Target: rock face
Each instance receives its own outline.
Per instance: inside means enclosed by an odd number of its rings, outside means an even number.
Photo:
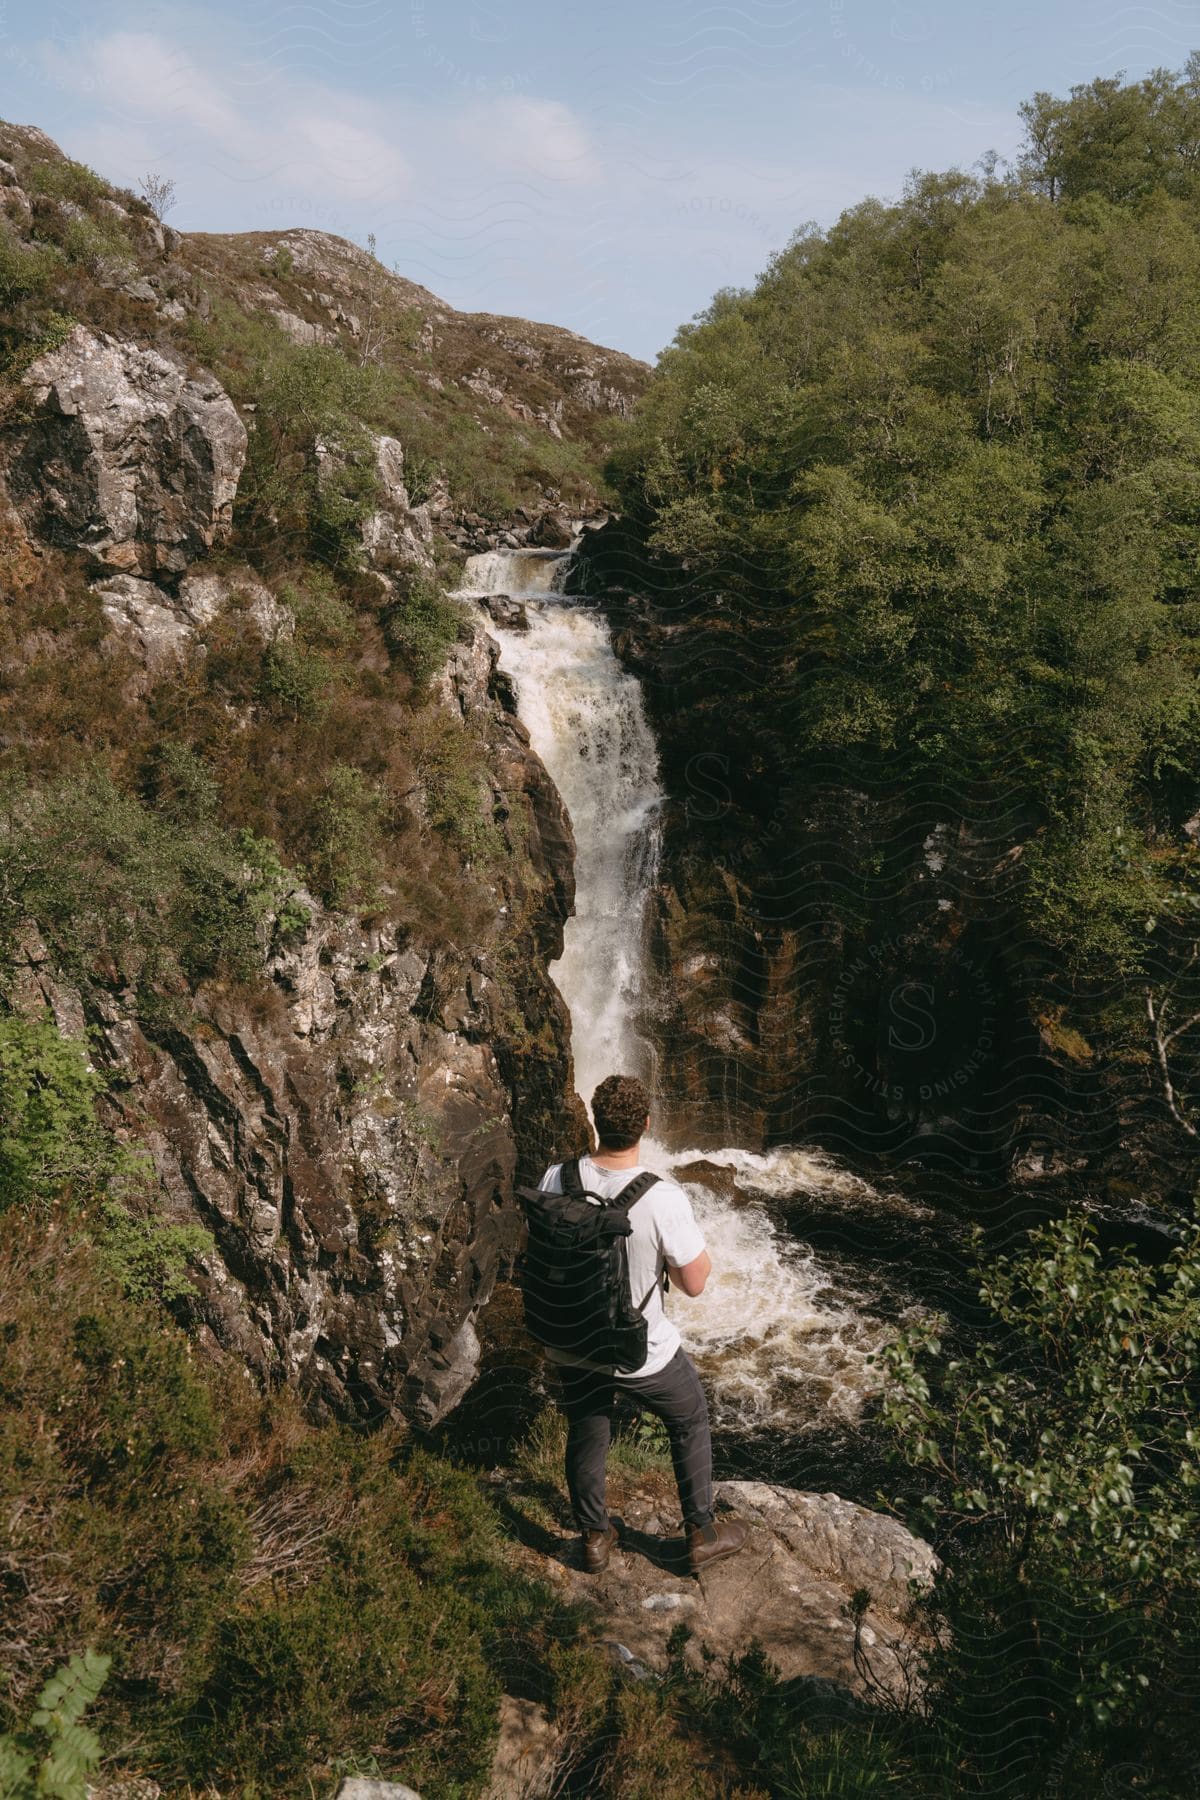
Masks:
[[[129,1088],[173,1218],[197,1220],[213,1234],[216,1252],[204,1262],[198,1314],[218,1340],[267,1380],[287,1380],[323,1412],[374,1418],[395,1413],[432,1425],[457,1403],[474,1377],[480,1349],[472,1324],[516,1238],[512,1178],[531,1179],[580,1126],[570,1102],[569,1021],[544,967],[561,952],[562,927],[573,901],[573,840],[564,808],[521,727],[489,694],[496,647],[475,627],[445,676],[447,705],[493,716],[496,799],[526,793],[532,822],[524,838],[534,888],[508,890],[507,916],[522,918],[514,975],[498,965],[506,919],[469,955],[421,951],[396,927],[367,929],[298,892],[309,923],[268,957],[269,992],[251,1008],[201,991],[187,1024],[138,1018],[117,991],[79,993],[55,980],[44,952],[28,940],[15,971],[13,1001],[32,1015],[49,1005],[67,1033],[91,1027]]]
[[[144,1003],[103,958],[76,985],[55,969],[35,930],[26,930],[1,1003],[54,1014],[69,1033],[88,1031],[128,1101],[128,1126],[153,1152],[168,1216],[203,1223],[213,1238],[196,1310],[213,1337],[266,1379],[290,1381],[320,1410],[371,1418],[394,1412],[430,1424],[455,1405],[471,1381],[480,1352],[473,1322],[516,1235],[511,1186],[588,1137],[572,1091],[567,1014],[547,974],[573,901],[573,837],[565,809],[530,743],[481,622],[465,624],[430,692],[434,704],[470,726],[485,814],[505,842],[488,879],[496,905],[469,948],[423,948],[416,929],[327,912],[301,889],[260,930],[266,981],[238,994],[215,980]],[[176,325],[233,305],[302,348],[338,347],[356,369],[380,362],[415,373],[430,389],[433,448],[467,410],[482,433],[560,433],[584,447],[571,504],[593,504],[585,453],[606,445],[605,422],[644,386],[646,367],[551,327],[460,314],[347,241],[309,230],[211,238],[165,228],[136,196],[84,179],[40,131],[0,124],[0,219],[37,257],[57,243],[73,283],[71,309],[87,318],[25,369],[0,452],[0,560],[13,593],[42,584],[78,610],[82,635],[101,627],[123,706],[161,705],[148,734],[176,735],[172,707],[229,639],[252,673],[260,646],[296,638],[296,613],[262,578],[302,546],[242,544],[256,566],[209,554],[230,544],[248,433],[215,377],[195,370]],[[449,545],[571,541],[578,523],[559,490],[531,476],[506,518],[469,511],[431,455],[382,435],[373,443],[377,491],[351,563],[363,614],[381,619],[414,576],[433,578]],[[218,685],[217,736],[262,727],[262,693]],[[72,262],[68,236],[89,219],[115,234],[113,255]],[[138,782],[146,744],[138,737],[119,779]],[[323,439],[311,446],[317,468],[344,453]],[[24,630],[20,655],[35,656],[42,625]]]
[[[403,447],[395,438],[384,435],[376,440],[376,470],[379,487],[379,503],[363,524],[364,549],[373,566],[383,571],[405,565],[430,570],[433,566],[433,526],[428,506],[413,506],[405,483]]]
[[[749,1525],[747,1548],[695,1579],[687,1572],[682,1538],[666,1536],[653,1495],[625,1508],[623,1540],[603,1576],[586,1575],[577,1566],[577,1540],[568,1540],[545,1561],[552,1576],[570,1597],[599,1608],[599,1631],[614,1655],[635,1676],[664,1671],[668,1663],[667,1642],[674,1628],[684,1624],[691,1634],[686,1655],[699,1668],[706,1650],[726,1661],[758,1642],[785,1679],[815,1679],[862,1698],[867,1686],[855,1659],[855,1627],[848,1613],[853,1596],[865,1589],[870,1595],[861,1628],[860,1651],[866,1655],[871,1680],[899,1695],[914,1674],[920,1646],[906,1617],[914,1592],[929,1587],[939,1564],[931,1548],[897,1521],[830,1494],[811,1494],[761,1482],[725,1481],[715,1487],[717,1511],[732,1510]]]
[[[82,551],[100,568],[127,574],[175,576],[227,535],[247,444],[246,432],[228,395],[212,377],[191,377],[181,359],[76,326],[61,346],[34,361],[22,378],[34,414],[11,464],[10,489],[36,531],[58,546]]]

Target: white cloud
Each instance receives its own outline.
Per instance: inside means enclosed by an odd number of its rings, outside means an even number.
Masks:
[[[46,74],[55,84],[90,100],[95,113],[87,135],[90,150],[102,147],[105,171],[117,180],[135,181],[150,159],[175,174],[182,190],[228,184],[266,191],[267,203],[276,211],[285,200],[330,202],[392,198],[411,185],[412,167],[373,103],[325,84],[267,69],[234,65],[214,72],[158,34],[146,32],[117,32],[63,46],[44,44],[38,50]]]
[[[463,140],[487,147],[491,158],[505,164],[525,168],[541,176],[574,181],[591,179],[598,173],[599,161],[587,131],[571,109],[562,101],[519,95],[504,95],[463,117]]]

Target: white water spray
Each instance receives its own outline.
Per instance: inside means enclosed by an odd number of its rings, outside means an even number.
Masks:
[[[656,750],[637,680],[620,668],[602,613],[560,595],[571,553],[496,550],[469,558],[460,592],[465,597],[505,596],[524,603],[526,628],[489,622],[533,745],[566,803],[576,837],[576,912],[565,929],[563,957],[550,969],[570,1012],[576,1088],[586,1101],[604,1076],[615,1071],[649,1076],[652,1055],[640,1025],[647,1002],[646,912],[658,862],[660,788]],[[778,1232],[767,1209],[770,1199],[803,1190],[882,1203],[872,1188],[815,1153],[789,1149],[760,1154],[736,1149],[674,1153],[648,1142],[647,1162],[661,1170],[673,1167],[689,1193],[715,1266],[703,1296],[673,1308],[685,1343],[708,1378],[718,1421],[745,1429],[850,1421],[879,1380],[867,1358],[890,1334],[851,1281]],[[735,1206],[683,1172],[698,1156],[729,1169],[753,1198]]]
[[[655,746],[636,679],[620,670],[604,620],[596,611],[553,598],[571,557],[567,554],[497,551],[470,558],[463,592],[508,595],[525,603],[527,630],[488,625],[501,646],[501,666],[515,682],[520,716],[566,805],[576,837],[576,911],[565,927],[563,955],[550,971],[571,1013],[576,1088],[587,1104],[600,1080],[612,1072],[650,1076],[650,1050],[637,1025],[646,1003],[645,906],[658,861],[658,814],[662,799]]]

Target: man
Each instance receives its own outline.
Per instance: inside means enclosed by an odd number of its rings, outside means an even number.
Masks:
[[[627,1241],[630,1287],[636,1305],[646,1295],[647,1357],[639,1368],[620,1374],[563,1350],[548,1348],[546,1354],[558,1367],[568,1428],[566,1471],[570,1499],[582,1534],[584,1569],[601,1572],[619,1535],[605,1508],[605,1474],[617,1387],[627,1391],[666,1423],[687,1538],[689,1568],[695,1573],[742,1548],[748,1535],[744,1523],[730,1517],[714,1520],[712,1508],[712,1450],[707,1405],[699,1378],[663,1305],[662,1274],[686,1296],[701,1295],[712,1265],[686,1193],[677,1183],[660,1177],[628,1210],[631,1235]],[[599,1142],[596,1152],[579,1159],[580,1178],[587,1191],[613,1200],[639,1172],[640,1141],[649,1124],[648,1091],[635,1077],[612,1075],[597,1087],[591,1104]],[[539,1185],[543,1191],[562,1193],[562,1163],[550,1166]]]

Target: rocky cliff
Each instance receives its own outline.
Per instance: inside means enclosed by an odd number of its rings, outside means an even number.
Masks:
[[[212,1233],[195,1308],[212,1338],[268,1380],[288,1380],[321,1412],[438,1420],[470,1383],[478,1351],[472,1323],[514,1238],[511,1181],[580,1132],[562,1003],[547,974],[573,901],[572,827],[496,675],[496,650],[480,622],[444,601],[462,548],[568,539],[571,515],[595,506],[606,427],[642,384],[642,366],[548,326],[459,314],[353,245],[314,231],[187,237],[164,227],[135,196],[110,188],[31,128],[0,127],[0,259],[11,310],[4,334],[1,563],[5,894],[3,1002],[89,1035],[128,1137],[152,1156],[160,1210]],[[217,909],[253,905],[254,943],[237,967],[203,950],[215,891],[185,872],[177,931],[201,948],[175,956],[162,894],[133,895],[127,847],[47,826],[30,797],[104,778],[141,844],[163,842],[163,743],[192,784],[171,787],[171,841],[222,844]],[[325,407],[320,430],[297,438],[281,395],[298,381]],[[50,901],[51,839],[89,924],[74,931],[61,895]],[[369,837],[377,866],[369,877],[345,877]],[[295,479],[262,495],[286,454]],[[321,840],[324,877],[301,847]]]

